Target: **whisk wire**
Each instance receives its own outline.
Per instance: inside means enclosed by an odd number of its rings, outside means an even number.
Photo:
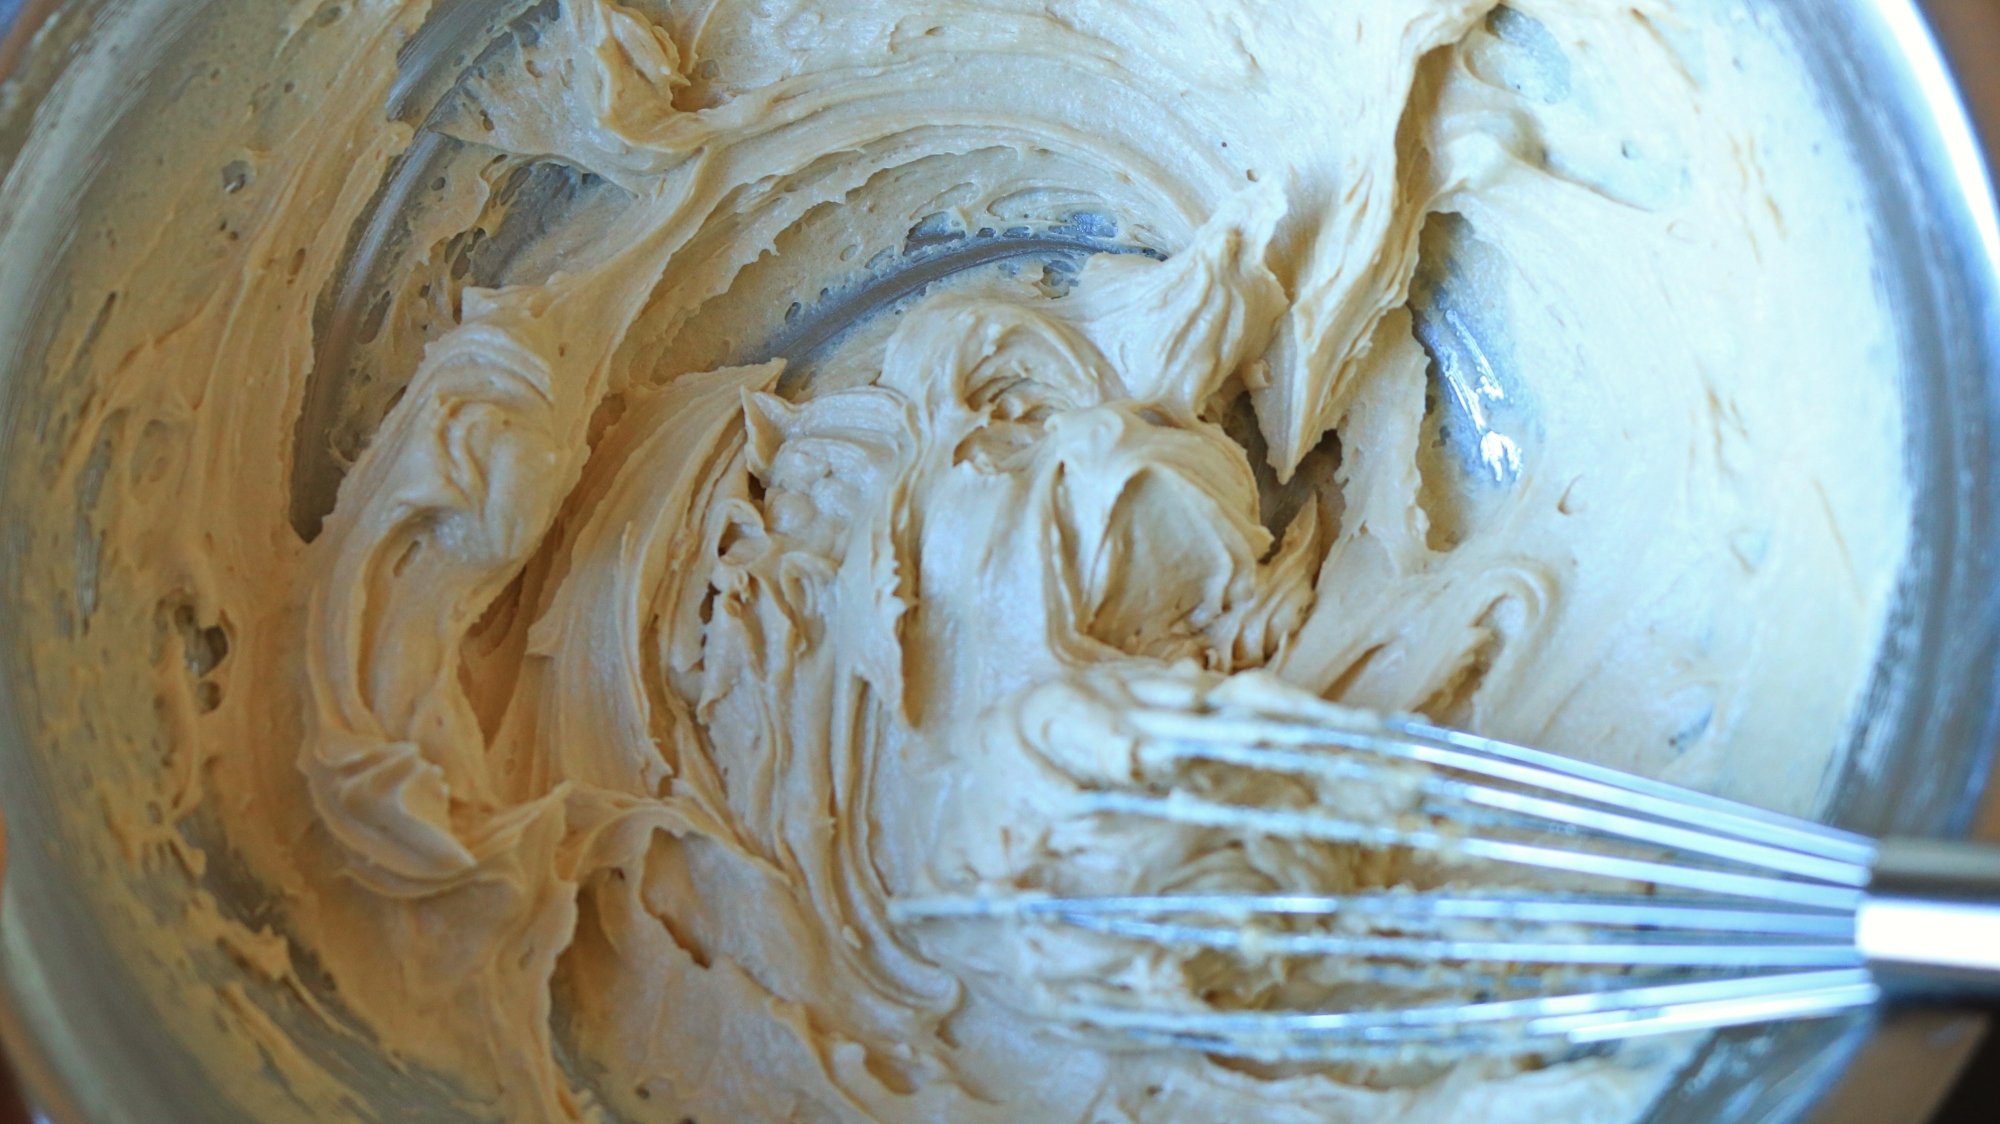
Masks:
[[[996,923],[1061,928],[1145,950],[1219,953],[1249,964],[1279,959],[1320,962],[1310,977],[1333,998],[1332,1009],[1225,1010],[1199,995],[1143,997],[1092,981],[1073,982],[1098,1001],[1058,1004],[1058,1020],[1135,1044],[1267,1060],[1395,1059],[1410,1049],[1480,1052],[1589,1048],[1631,1037],[1707,1030],[1769,1020],[1834,1017],[1876,1004],[1883,994],[1856,930],[1880,853],[1875,840],[1671,785],[1403,718],[1372,727],[1329,705],[1324,723],[1144,709],[1132,715],[1142,783],[1081,794],[1074,810],[1087,817],[1160,821],[1272,839],[1415,853],[1436,889],[1309,893],[1154,893],[1085,897],[1038,893],[913,897],[891,902],[891,919],[902,924]],[[1302,789],[1237,783],[1262,775],[1336,783]],[[1274,791],[1306,807],[1258,805]]]

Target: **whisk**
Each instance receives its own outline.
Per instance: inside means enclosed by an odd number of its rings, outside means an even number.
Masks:
[[[1000,924],[1068,929],[1181,956],[1209,951],[1267,965],[1275,958],[1333,968],[1355,985],[1326,1007],[1225,1009],[1199,1000],[1096,988],[1051,1015],[1075,1031],[1130,1046],[1176,1048],[1264,1061],[1378,1061],[1418,1052],[1481,1053],[1604,1049],[1618,1040],[1776,1021],[1834,1017],[1898,998],[1964,999],[2000,980],[2000,849],[1934,842],[1878,840],[1605,768],[1408,719],[1365,719],[1329,705],[1324,712],[1279,718],[1141,710],[1128,715],[1152,775],[1173,776],[1177,767],[1302,778],[1359,798],[1277,808],[1232,802],[1229,787],[1162,783],[1088,794],[1084,813],[1367,849],[1402,849],[1469,877],[1444,879],[1447,888],[1346,893],[1197,893],[1110,897],[990,894],[894,900],[891,915],[910,925]]]

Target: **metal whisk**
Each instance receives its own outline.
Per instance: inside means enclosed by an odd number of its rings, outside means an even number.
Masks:
[[[1418,856],[1437,867],[1436,889],[1372,889],[1364,892],[1063,897],[1028,893],[896,900],[892,915],[911,925],[1002,924],[1058,928],[1136,944],[1134,953],[1219,954],[1262,966],[1280,958],[1346,980],[1327,1003],[1218,1005],[1193,996],[1149,997],[1096,987],[1051,1015],[1078,1032],[1126,1043],[1272,1061],[1379,1061],[1426,1053],[1559,1052],[1628,1038],[1842,1014],[1898,998],[1962,999],[2000,979],[2000,849],[1913,841],[1880,841],[1608,769],[1415,721],[1367,719],[1332,706],[1291,719],[1141,710],[1130,715],[1147,784],[1088,795],[1083,813]],[[1253,806],[1230,799],[1242,786],[1185,784],[1190,775],[1305,778],[1341,798],[1288,807]]]

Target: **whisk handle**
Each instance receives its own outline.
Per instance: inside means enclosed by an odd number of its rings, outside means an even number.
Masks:
[[[1897,995],[1909,997],[1960,998],[1975,995],[2000,996],[2000,846],[1913,840],[1884,840],[1881,844],[1872,881],[1856,914],[1856,943],[1885,987]]]

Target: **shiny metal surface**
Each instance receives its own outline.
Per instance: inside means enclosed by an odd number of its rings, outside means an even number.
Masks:
[[[1876,840],[1531,749],[1401,718],[1358,727],[1342,713],[1252,718],[1140,707],[1124,715],[1148,786],[1086,797],[1085,808],[1112,817],[1217,828],[1249,840],[1333,842],[1384,852],[1416,852],[1451,865],[1452,887],[1318,896],[1306,885],[1272,893],[1169,893],[1116,897],[994,894],[897,899],[889,914],[906,924],[983,927],[988,941],[1030,941],[1037,932],[1065,930],[1111,937],[1180,960],[1214,949],[1256,965],[1310,957],[1325,987],[1308,1002],[1243,1012],[1188,1011],[1081,982],[1047,1014],[1126,1048],[1173,1048],[1255,1060],[1390,1060],[1413,1048],[1449,1056],[1528,1053],[1557,1057],[1586,1046],[1666,1034],[1842,1016],[1887,1001],[1983,1001],[2000,992],[2000,846],[1928,840]],[[1228,795],[1200,796],[1173,782],[1194,765],[1226,795],[1321,783],[1338,805],[1279,809]],[[1523,867],[1539,876],[1523,886],[1507,876]]]
[[[1958,968],[2000,975],[2000,907],[1902,898],[1872,898],[1861,905],[1856,918],[1856,943],[1872,962]]]
[[[1746,0],[1745,7],[1790,28],[1871,177],[1883,286],[1898,310],[1911,404],[1910,473],[1919,493],[1919,554],[1908,577],[1896,642],[1877,676],[1872,720],[1836,786],[1832,812],[1839,825],[1872,834],[1962,834],[1973,822],[2000,728],[2000,317],[2000,232],[1978,146],[1937,47],[1911,0]],[[72,889],[78,880],[37,746],[24,736],[33,678],[18,649],[0,644],[0,807],[16,842],[0,899],[0,1034],[28,1086],[57,1121],[243,1120],[203,1068],[146,1016],[131,968],[114,957],[90,900]],[[72,148],[51,153],[30,144],[36,118],[111,119],[143,102],[112,86],[60,81],[78,51],[117,52],[126,75],[151,74],[200,5],[192,0],[0,0],[0,387],[0,466],[21,436],[8,421],[35,372],[37,333],[76,197],[87,187],[105,130],[84,130]],[[1654,1111],[1654,1121],[1773,1121],[1918,1120],[1925,1107],[1920,1071],[1968,1039],[1965,1022],[1928,1016],[1882,1025],[1830,1023],[1725,1036],[1709,1048]],[[366,1058],[340,1058],[340,1069],[362,1083],[380,1078],[383,1117],[410,1121],[462,1119]],[[1964,51],[1968,75],[1991,78],[2000,38],[1976,10],[1986,0],[1936,0],[1939,13],[1956,12],[1948,45]],[[0,637],[13,636],[9,620],[18,583],[0,538]],[[1870,1105],[1869,1090],[1893,1088],[1885,1103]]]
[[[1908,983],[1922,986],[1923,977],[1942,971],[1934,985],[1945,989],[1972,980],[1975,973],[1991,973],[2000,984],[2000,847],[1930,841],[1884,843],[1870,888],[1856,918],[1855,945],[1889,975],[1905,975]]]

